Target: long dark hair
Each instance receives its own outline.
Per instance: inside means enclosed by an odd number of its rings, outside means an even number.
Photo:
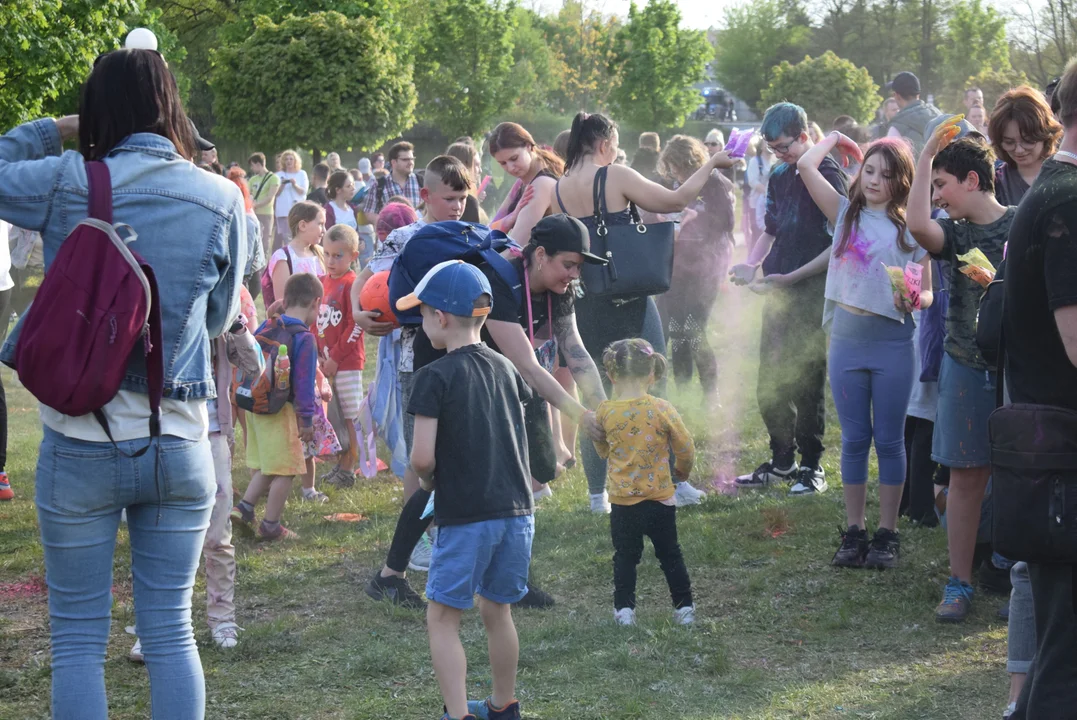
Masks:
[[[885,157],[890,176],[888,182],[890,197],[886,210],[887,216],[897,227],[897,245],[900,251],[909,252],[914,248],[905,242],[906,222],[906,208],[913,178],[914,168],[914,161],[908,145],[905,141],[894,138],[883,138],[873,143],[866,152],[860,171],[849,189],[849,207],[844,217],[840,241],[834,252],[835,257],[839,257],[845,253],[851,242],[854,225],[858,223],[860,214],[866,205],[866,200],[861,187],[863,168],[872,156],[881,155]]]
[[[161,135],[172,142],[178,154],[189,160],[193,159],[194,139],[191,123],[184,112],[175,80],[160,54],[154,51],[138,49],[120,49],[98,56],[90,75],[82,86],[79,113],[79,151],[87,161],[99,160],[105,157],[123,140],[132,134],[141,132]]]
[[[612,138],[617,129],[617,125],[607,117],[599,113],[591,114],[580,111],[573,120],[566,155],[565,168],[569,169],[573,168],[582,160],[583,156],[592,151],[598,143]]]
[[[503,149],[526,148],[533,154],[537,156],[545,169],[559,177],[563,174],[565,167],[563,161],[554,152],[538,145],[528,131],[518,124],[510,122],[504,122],[496,126],[489,137],[488,144],[490,154],[493,155]]]

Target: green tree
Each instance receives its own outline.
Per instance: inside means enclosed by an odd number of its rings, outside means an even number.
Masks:
[[[634,2],[630,5],[627,23],[617,35],[611,72],[619,81],[610,98],[612,107],[619,117],[634,125],[650,129],[678,127],[699,104],[699,92],[692,85],[702,79],[706,63],[712,52],[703,32],[680,28],[681,14],[673,0],[652,0],[640,10]]]
[[[253,32],[244,42],[214,51],[210,84],[214,97],[213,109],[220,135],[269,147],[299,146],[312,149],[316,158],[324,148],[354,146],[372,149],[412,126],[416,99],[410,65],[398,62],[391,40],[369,18],[349,18],[333,11],[286,19],[278,24],[267,18],[256,19]]]
[[[945,89],[952,94],[962,92],[968,79],[985,71],[1005,72],[1011,69],[1006,31],[1007,19],[993,8],[984,6],[980,0],[962,0],[953,7],[948,23],[948,33],[941,49],[942,77]]]
[[[811,38],[811,28],[795,13],[790,14],[787,7],[779,0],[750,0],[745,4],[731,7],[725,12],[724,27],[717,32],[714,71],[716,77],[724,87],[752,107],[758,107],[763,90],[769,85],[775,67],[782,61],[802,57]]]
[[[69,107],[77,103],[77,90],[88,74],[97,55],[119,46],[126,31],[125,18],[142,10],[141,0],[3,0],[0,4],[0,130],[43,115],[57,102]]]
[[[776,69],[772,81],[762,95],[762,100],[767,104],[785,101],[796,103],[805,109],[810,120],[816,121],[824,128],[829,127],[835,117],[848,114],[859,122],[867,122],[881,101],[877,86],[866,69],[859,68],[829,51],[816,58],[807,57],[795,66],[785,61]]]
[[[415,67],[415,84],[421,101],[419,118],[435,125],[447,135],[474,135],[483,132],[495,118],[513,107],[518,89],[513,80],[513,36],[516,21],[513,3],[506,4],[498,0],[433,0],[427,10],[427,21],[416,44]]]
[[[548,43],[544,19],[533,10],[519,7],[514,10],[516,22],[512,38],[514,67],[511,73],[519,108],[526,111],[538,111],[549,108],[551,96],[559,90],[563,75],[560,61]]]
[[[621,27],[620,21],[614,16],[606,17],[594,10],[587,12],[581,0],[565,0],[557,15],[547,19],[547,41],[555,56],[555,73],[560,79],[560,88],[551,93],[550,102],[553,109],[560,112],[574,113],[580,110],[605,110],[614,84],[608,70],[613,60],[614,40]]]

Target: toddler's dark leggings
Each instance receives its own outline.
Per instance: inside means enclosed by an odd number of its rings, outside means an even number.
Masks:
[[[429,500],[431,493],[420,488],[409,499],[403,508],[395,529],[386,564],[393,571],[402,573],[406,571],[411,554],[423,534],[433,522],[433,515],[423,519],[421,516]]]
[[[637,567],[642,557],[644,536],[650,537],[658,560],[665,575],[674,607],[679,609],[693,604],[690,580],[678,540],[676,522],[676,508],[656,501],[644,501],[630,506],[613,504],[610,519],[611,534],[614,547],[614,605],[617,610],[635,607],[635,593],[637,578]]]

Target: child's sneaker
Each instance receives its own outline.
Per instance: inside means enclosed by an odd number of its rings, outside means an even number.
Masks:
[[[971,609],[971,603],[974,592],[973,587],[969,584],[961,581],[956,577],[951,576],[944,590],[944,596],[942,601],[936,608],[936,621],[946,623],[960,623],[966,619]]]
[[[366,586],[365,591],[368,596],[377,601],[389,600],[392,604],[412,609],[426,609],[426,604],[419,595],[411,587],[406,578],[393,575],[384,578],[377,571]]]
[[[255,521],[255,515],[253,510],[248,510],[240,505],[236,504],[230,512],[230,519],[233,521],[249,527],[253,525]]]
[[[689,505],[700,504],[706,496],[706,493],[697,489],[686,481],[677,483],[674,496],[676,506],[681,507]]]
[[[611,514],[611,506],[608,499],[608,494],[605,490],[599,494],[592,494],[590,497],[591,509],[592,513],[599,514]]]
[[[898,533],[884,528],[878,528],[874,534],[864,562],[864,567],[871,569],[889,569],[897,566],[900,550],[900,541]]]
[[[299,535],[279,523],[274,524],[277,525],[272,528],[263,520],[258,529],[258,537],[262,540],[268,541],[289,540],[295,540],[299,539]]]
[[[0,501],[10,501],[14,499],[14,494],[11,488],[8,476],[6,472],[0,472]]]
[[[495,709],[491,704],[491,697],[484,700],[474,701],[468,701],[468,709],[469,713],[479,720],[521,720],[520,704],[518,700],[514,699],[511,702],[500,709]]]
[[[128,657],[131,662],[140,663],[144,663],[144,656],[142,651],[140,639],[137,638],[137,636],[134,644],[129,652]]]
[[[869,546],[866,530],[854,525],[845,530],[838,529],[841,536],[841,544],[832,559],[831,564],[836,567],[858,568],[863,567],[865,559],[868,553]]]
[[[555,599],[548,593],[540,589],[529,580],[527,594],[513,606],[528,609],[549,609],[555,605]]]
[[[695,617],[695,609],[693,605],[682,607],[674,610],[674,619],[677,624],[682,625],[689,625],[694,623]]]
[[[328,495],[313,488],[303,488],[301,495],[303,500],[306,501],[316,502],[322,504],[329,502],[329,497]]]
[[[219,648],[226,649],[234,648],[238,643],[238,631],[241,630],[234,622],[223,622],[216,626],[212,631],[212,635],[214,642]]]
[[[432,543],[431,539],[427,533],[423,533],[419,542],[414,549],[409,560],[408,569],[419,572],[429,572],[432,555]]]
[[[615,620],[619,625],[626,626],[630,626],[635,625],[636,618],[634,609],[630,608],[623,608],[615,611],[614,616]]]

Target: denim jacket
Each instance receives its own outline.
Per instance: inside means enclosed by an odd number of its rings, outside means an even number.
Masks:
[[[129,246],[154,268],[161,299],[164,358],[164,397],[181,401],[216,397],[210,341],[225,332],[238,313],[240,285],[247,258],[247,228],[242,197],[236,184],[200,169],[177,154],[171,141],[154,133],[136,133],[123,140],[104,160],[111,174],[115,223],[128,223],[139,236]],[[61,137],[53,119],[43,119],[19,126],[0,138],[0,218],[17,226],[42,233],[46,271],[66,237],[88,214],[88,183],[84,160],[79,152],[62,152]],[[121,389],[147,394],[148,388],[144,358],[133,352]],[[21,318],[0,354],[5,361],[12,360],[21,325]]]

